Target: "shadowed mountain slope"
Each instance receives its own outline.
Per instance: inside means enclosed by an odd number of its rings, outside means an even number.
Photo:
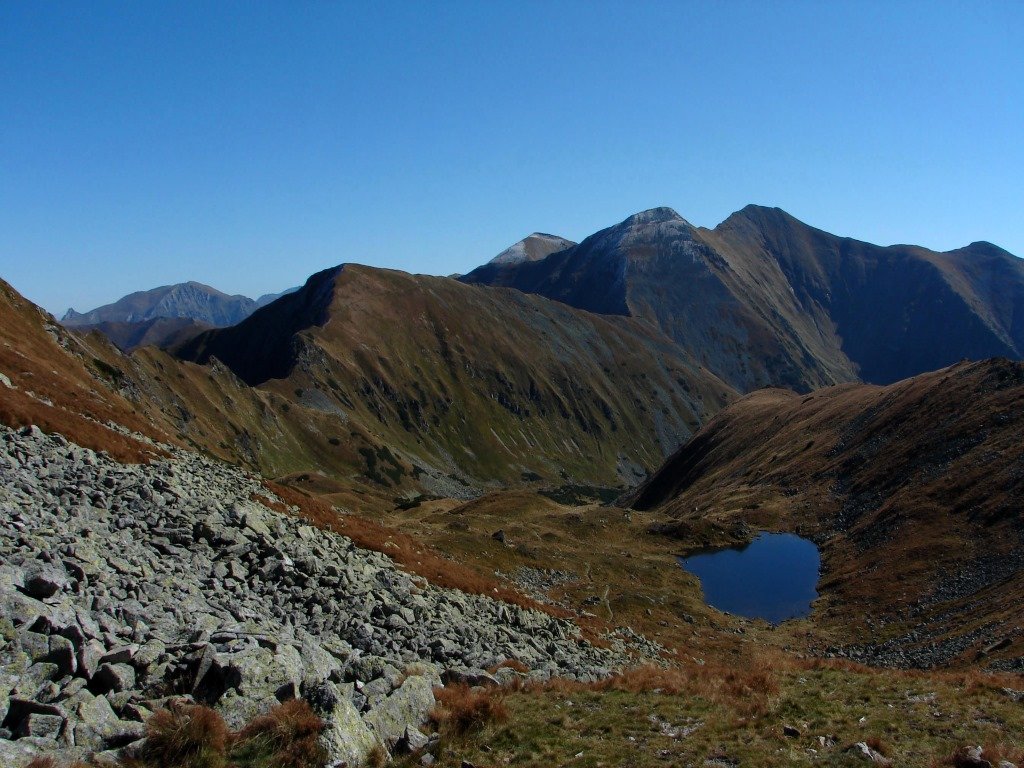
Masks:
[[[822,543],[825,570],[821,584],[826,600],[820,612],[840,624],[856,614],[862,638],[876,645],[913,631],[919,634],[896,645],[916,664],[943,663],[1008,636],[1018,656],[1024,655],[1024,637],[1014,627],[1024,593],[1024,445],[1019,438],[1024,428],[1024,364],[993,358],[979,363],[963,363],[886,386],[844,385],[801,396],[777,389],[753,393],[720,413],[633,494],[629,502],[635,509],[654,510],[677,521],[659,530],[688,538],[701,530],[712,538],[749,527],[801,531]],[[939,641],[939,651],[931,655],[920,648]]]
[[[96,330],[107,338],[122,351],[132,351],[140,347],[151,345],[163,348],[180,345],[197,334],[209,329],[211,325],[182,317],[173,318],[157,317],[148,320],[136,322],[124,322],[106,321],[94,324],[73,325],[69,327],[76,333],[86,334]]]
[[[216,357],[248,384],[305,408],[336,415],[340,423],[360,424],[411,465],[480,480],[517,480],[523,475],[602,482],[614,477],[631,484],[733,397],[730,388],[683,356],[665,335],[632,319],[601,317],[520,292],[463,285],[451,280],[350,265],[315,274],[301,290],[274,303],[233,328],[207,331],[175,351],[181,358],[204,364]]]
[[[860,378],[882,384],[969,358],[1003,355],[1018,358],[1024,350],[1024,262],[988,243],[977,243],[956,251],[937,253],[912,246],[881,247],[831,235],[806,225],[778,209],[748,206],[712,230],[694,227],[668,207],[641,212],[588,238],[578,245],[538,261],[484,265],[461,279],[466,282],[513,287],[596,312],[640,317],[659,326],[697,360],[738,389],[748,391],[763,386],[784,386],[801,391]]]

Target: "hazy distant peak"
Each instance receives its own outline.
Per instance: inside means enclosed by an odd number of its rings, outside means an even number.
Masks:
[[[538,232],[534,232],[505,250],[492,259],[489,263],[494,264],[515,264],[530,261],[538,261],[554,253],[576,245],[576,243],[559,236]]]

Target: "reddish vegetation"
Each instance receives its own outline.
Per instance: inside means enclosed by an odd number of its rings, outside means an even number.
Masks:
[[[699,697],[727,708],[740,717],[753,717],[762,715],[769,711],[772,698],[778,696],[781,689],[773,671],[779,670],[789,662],[788,658],[768,651],[736,658],[727,663],[709,661],[701,665],[690,665],[684,668],[647,665],[631,668],[599,681],[587,683],[561,678],[555,678],[542,682],[529,682],[518,686],[529,691],[539,690],[572,693],[578,691],[617,691],[639,694],[656,692],[674,696]]]
[[[16,293],[8,284],[0,280],[0,371],[10,379],[15,390],[0,384],[0,422],[12,427],[34,424],[47,432],[58,432],[79,444],[97,450],[105,450],[118,460],[133,462],[144,461],[156,453],[153,448],[109,429],[104,424],[114,422],[156,439],[173,442],[140,416],[124,398],[102,380],[104,373],[116,377],[116,369],[91,371],[81,358],[66,351],[54,337],[62,335],[68,345],[80,344],[77,338],[57,327],[48,332],[46,316],[36,307]]]
[[[530,670],[528,666],[521,662],[515,659],[507,659],[487,670],[492,674],[503,668],[511,669],[522,674],[527,674]]]
[[[419,575],[438,586],[456,589],[467,593],[484,595],[525,608],[540,610],[557,617],[566,618],[568,614],[551,606],[541,604],[508,587],[461,564],[454,562],[423,546],[410,536],[358,516],[338,513],[330,504],[283,485],[266,481],[268,489],[288,504],[298,507],[300,516],[317,526],[349,537],[360,547],[383,553],[410,572]],[[280,512],[289,513],[288,508],[278,504],[267,504]]]
[[[277,768],[301,768],[324,765],[327,756],[317,740],[325,725],[304,700],[291,700],[273,709],[267,714],[256,718],[242,729],[234,738],[240,744],[239,751],[257,751],[261,754],[272,755],[272,764]]]
[[[169,708],[155,712],[147,722],[146,757],[160,766],[187,768],[216,768],[226,764],[226,755],[231,735],[221,716],[211,709],[201,706],[177,705],[172,704]]]
[[[438,727],[454,735],[462,735],[482,727],[488,723],[504,721],[509,715],[503,700],[503,693],[498,689],[472,689],[464,684],[457,684],[434,690],[437,705],[431,713],[431,719]]]

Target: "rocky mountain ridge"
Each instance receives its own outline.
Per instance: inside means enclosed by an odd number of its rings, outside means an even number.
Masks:
[[[506,249],[492,259],[489,264],[514,264],[526,261],[538,261],[556,252],[576,245],[576,243],[561,237],[544,233],[535,232]]]
[[[887,383],[963,360],[999,356],[1024,357],[1024,262],[989,243],[978,243],[942,254],[914,246],[878,246],[822,232],[778,209],[751,205],[737,212],[713,229],[695,227],[668,207],[638,213],[583,240],[580,244],[537,261],[485,265],[460,278],[464,282],[512,287],[599,313],[640,317],[662,329],[690,355],[741,392],[765,386],[781,386],[801,391],[854,380]]]
[[[402,473],[514,482],[525,475],[556,479],[566,474],[587,482],[608,481],[633,485],[735,393],[693,361],[679,355],[671,341],[655,329],[627,318],[605,318],[520,292],[467,285],[451,280],[345,264],[313,276],[302,289],[255,313],[237,326],[205,332],[172,351],[180,359],[204,365],[216,359],[250,387],[333,420],[341,434],[352,433],[356,424],[389,450]]]

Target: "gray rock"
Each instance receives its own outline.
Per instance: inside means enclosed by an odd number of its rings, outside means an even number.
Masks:
[[[34,598],[42,600],[51,597],[63,589],[69,582],[67,574],[53,567],[35,563],[30,566],[25,568],[24,587],[25,593]]]
[[[425,749],[430,742],[429,738],[416,727],[408,726],[399,740],[396,746],[396,751],[400,753],[415,753]]]
[[[102,644],[96,640],[90,640],[79,649],[77,656],[77,664],[79,672],[86,680],[91,680],[99,668],[102,657],[106,654],[106,650]]]
[[[482,669],[475,669],[464,667],[455,667],[446,669],[441,673],[441,678],[445,685],[452,684],[464,684],[470,687],[500,687],[501,682],[494,676]]]
[[[325,724],[325,728],[320,737],[320,741],[326,752],[329,765],[361,765],[370,753],[379,743],[374,733],[361,719],[358,712],[347,697],[342,696],[336,686],[328,681],[324,681],[308,688],[304,693],[306,699]]]
[[[382,743],[390,749],[402,738],[409,726],[415,728],[426,720],[435,703],[433,689],[428,678],[420,676],[413,676],[406,679],[398,689],[365,716],[364,721]]]
[[[846,748],[846,752],[861,758],[865,761],[885,767],[892,765],[891,761],[864,742],[858,742]]]
[[[77,662],[75,649],[73,643],[65,637],[58,635],[50,635],[48,645],[48,651],[45,661],[55,664],[58,669],[58,675],[62,677],[73,675],[77,672]]]
[[[102,693],[129,691],[135,687],[136,677],[134,668],[127,664],[119,663],[114,664],[104,663],[97,671],[92,680],[93,690]]]
[[[55,714],[42,714],[34,713],[29,715],[19,723],[16,733],[21,737],[37,737],[57,739],[66,720],[63,716]]]
[[[96,696],[79,704],[74,713],[76,722],[74,726],[74,737],[75,745],[88,751],[101,751],[109,746],[118,746],[113,743],[123,731],[121,722],[104,696]]]

